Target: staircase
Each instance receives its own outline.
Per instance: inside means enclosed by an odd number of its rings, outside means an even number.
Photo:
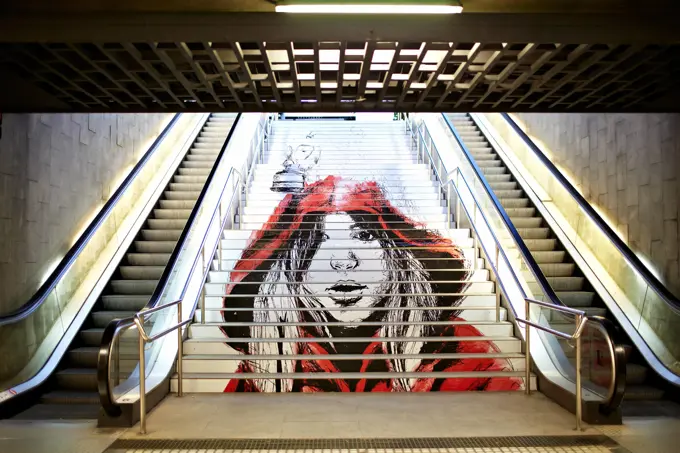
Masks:
[[[521,340],[515,338],[504,308],[500,308],[500,322],[496,322],[496,289],[468,229],[449,229],[443,203],[427,165],[418,163],[403,122],[301,121],[275,121],[264,162],[256,165],[241,214],[236,217],[239,229],[224,231],[221,271],[217,259],[205,287],[206,323],[201,323],[199,309],[184,346],[183,389],[187,392],[251,391],[256,392],[517,390],[524,387],[524,363]],[[303,192],[282,188],[279,183],[301,183],[300,173],[307,174]],[[173,391],[177,390],[176,374],[171,383]]]
[[[47,385],[49,391],[41,396],[38,403],[15,418],[96,418],[99,410],[99,399],[97,391],[97,358],[104,329],[113,320],[133,316],[147,304],[162,274],[171,254],[220,151],[234,123],[235,114],[212,114],[208,120],[182,162],[97,302],[61,362],[58,369]],[[136,363],[137,349],[137,335],[134,331],[130,338],[131,364]]]
[[[528,198],[511,172],[468,114],[448,114],[449,118],[456,129],[502,205],[560,300],[567,306],[585,311],[587,316],[603,316],[615,321],[600,298],[540,213]],[[663,398],[663,391],[649,383],[652,374],[642,360],[629,352],[632,360],[627,363],[626,391],[625,400],[657,400]],[[566,319],[558,314],[553,314],[551,322],[552,327],[563,332],[573,333],[574,329],[573,319]],[[573,355],[573,350],[563,342],[568,356]],[[631,351],[633,347],[629,345],[627,350]]]

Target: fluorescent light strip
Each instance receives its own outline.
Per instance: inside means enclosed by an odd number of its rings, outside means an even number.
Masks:
[[[301,4],[299,5],[276,5],[276,12],[291,13],[312,13],[335,14],[454,14],[461,13],[463,8],[460,6],[438,5],[411,5],[349,4]]]

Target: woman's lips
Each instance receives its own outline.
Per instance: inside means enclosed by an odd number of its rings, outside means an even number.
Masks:
[[[350,306],[355,304],[363,298],[363,290],[369,288],[365,285],[360,284],[353,280],[341,280],[325,290],[332,294],[328,295],[333,301],[342,306]]]
[[[327,291],[338,292],[342,292],[347,293],[365,289],[368,287],[366,285],[360,284],[353,280],[340,280],[330,287],[326,288]]]

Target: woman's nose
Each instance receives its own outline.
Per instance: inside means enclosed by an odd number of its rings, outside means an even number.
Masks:
[[[335,255],[331,255],[330,264],[333,269],[339,271],[347,271],[355,269],[359,266],[360,262],[357,256],[352,251],[348,251],[346,258],[338,259]]]

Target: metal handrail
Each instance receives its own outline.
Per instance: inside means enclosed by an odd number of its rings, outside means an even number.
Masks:
[[[121,335],[122,331],[136,323],[140,314],[146,315],[164,309],[173,303],[157,307],[152,307],[145,309],[133,317],[112,321],[105,330],[99,354],[98,373],[98,379],[100,399],[105,410],[109,415],[116,416],[120,415],[120,407],[116,404],[112,393],[113,385],[110,374],[112,356],[111,349],[117,337]],[[239,195],[239,202],[232,212],[234,216],[240,207],[240,197],[243,186],[243,178],[240,171],[232,167],[224,181],[217,205],[214,209],[208,224],[208,229],[212,225],[216,215],[220,221],[219,226],[220,233],[216,242],[208,256],[213,257],[218,254],[218,267],[222,269],[222,233],[230,216],[235,196]],[[198,252],[191,266],[191,270],[180,293],[180,301],[184,299],[196,270],[200,259],[203,273],[201,281],[201,294],[192,307],[191,313],[186,322],[166,330],[165,335],[178,327],[181,335],[181,327],[191,322],[199,300],[201,300],[202,320],[205,320],[205,292],[204,287],[211,269],[211,265],[206,266],[205,259],[206,255],[205,248],[208,235],[202,237]],[[264,148],[266,139],[271,129],[271,117],[267,117],[263,126],[257,142],[251,149],[258,150],[258,156],[252,160],[263,159]],[[226,215],[222,216],[222,209],[224,194],[232,179],[234,174],[239,178],[236,182],[239,188],[233,191],[229,201]],[[213,169],[217,166],[236,126],[240,113],[220,153]],[[213,176],[212,171],[205,185],[204,191],[212,184]],[[178,362],[178,372],[181,382],[181,357]],[[169,262],[168,267],[175,267],[176,259]],[[143,393],[145,399],[146,387],[140,394],[140,406]],[[199,209],[198,200],[194,209]],[[181,356],[181,346],[177,352]],[[249,174],[253,167],[251,163]],[[185,232],[189,226],[188,222]]]
[[[192,318],[182,321],[182,299],[151,309],[142,311],[135,315],[134,320],[139,336],[139,371],[140,381],[139,385],[140,391],[140,433],[146,434],[146,363],[145,352],[146,344],[151,343],[176,330],[178,334],[177,336],[178,346],[178,357],[177,368],[180,379],[178,383],[178,397],[183,396],[182,380],[183,366],[182,348],[183,346],[182,327],[190,323]],[[178,323],[152,336],[147,335],[144,329],[144,318],[149,315],[165,309],[177,305],[177,313]]]
[[[74,244],[57,265],[45,281],[28,301],[12,313],[0,316],[0,326],[16,323],[26,318],[36,311],[47,299],[49,295],[85,248],[92,237],[110,213],[144,166],[150,160],[181,115],[177,113],[172,119],[133,168],[113,194],[107,201]]]
[[[673,294],[668,289],[644,264],[630,248],[611,228],[607,223],[593,208],[580,193],[564,176],[531,139],[507,113],[501,113],[502,116],[548,170],[553,178],[557,180],[605,235],[609,240],[654,291],[670,308],[680,315],[680,300]]]
[[[193,228],[207,193],[213,182],[214,176],[241,117],[239,112],[220,150],[213,166],[190,214],[158,283],[146,307],[151,308],[157,306],[175,268],[181,251],[188,241],[189,231]],[[109,349],[115,340],[114,333],[121,329],[121,324],[130,320],[114,320],[107,327],[103,336],[98,357],[98,371],[97,375],[100,400],[106,412],[115,416],[120,415],[119,407],[110,400],[110,390],[108,375],[108,368],[110,357]],[[106,335],[108,329],[110,334]]]
[[[526,346],[525,357],[527,370],[529,370],[531,362],[530,341],[530,328],[533,327],[564,339],[576,341],[575,377],[576,381],[576,393],[575,397],[576,407],[575,413],[576,417],[576,430],[581,431],[582,413],[582,387],[581,364],[581,336],[588,319],[584,311],[576,310],[563,306],[548,303],[529,298],[525,298],[525,319],[515,317],[516,322],[525,325],[525,330]],[[575,316],[575,332],[571,335],[552,329],[530,321],[530,306],[533,304],[559,312],[571,314]],[[527,379],[529,376],[529,371],[527,371]]]
[[[450,228],[451,207],[450,202],[451,198],[450,187],[453,187],[457,195],[457,201],[455,218],[458,228],[460,224],[460,192],[457,184],[453,184],[454,178],[452,174],[456,173],[456,181],[463,180],[474,202],[475,213],[479,212],[493,239],[496,247],[495,265],[484,245],[480,242],[481,247],[487,257],[492,270],[498,275],[498,267],[501,256],[505,262],[516,284],[526,301],[528,298],[512,266],[492,227],[461,169],[457,167],[446,175],[446,182],[441,182],[440,171],[434,166],[434,159],[428,146],[423,146],[423,152],[427,155],[437,178],[440,191],[445,185],[450,189],[447,198],[447,220]],[[625,389],[625,353],[622,347],[617,345],[614,341],[614,332],[609,322],[599,317],[592,317],[585,320],[583,326],[576,330],[580,333],[587,321],[602,332],[607,341],[612,357],[613,378],[606,397],[607,402],[601,406],[607,411],[615,410],[622,400]],[[557,304],[535,301],[539,304],[543,304],[547,307],[555,307],[560,311],[574,314],[581,312],[565,306],[561,302]],[[436,153],[440,164],[442,164],[441,156],[436,146],[430,136],[430,144]],[[419,139],[426,145],[427,143],[420,127],[416,127]],[[526,368],[526,381],[530,383],[530,356]],[[500,300],[497,287],[497,298],[496,317],[499,321]],[[497,284],[508,300],[509,298],[502,282],[498,279]],[[469,222],[478,238],[480,236],[474,221]],[[468,218],[473,219],[464,203],[462,206]],[[520,319],[511,303],[510,305],[516,320]],[[407,126],[415,140],[414,128]],[[529,349],[529,339],[527,335],[525,348]],[[420,162],[421,151],[418,145],[418,157]],[[558,333],[552,329],[548,329],[548,333]],[[461,148],[465,151],[463,143],[459,141]],[[526,391],[530,394],[530,388],[527,384]],[[482,183],[488,187],[486,181],[482,179]],[[544,329],[543,325],[536,328]],[[511,225],[513,230],[515,225]]]

